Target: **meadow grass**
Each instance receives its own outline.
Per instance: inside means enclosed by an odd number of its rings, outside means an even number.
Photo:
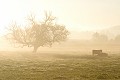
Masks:
[[[35,54],[27,52],[6,52],[2,51],[4,52],[0,52],[0,80],[120,80],[120,55],[118,54],[110,55],[107,57],[95,57],[90,54],[86,54],[79,52],[57,52],[58,51],[52,52],[43,52]],[[85,54],[83,55],[80,54]]]

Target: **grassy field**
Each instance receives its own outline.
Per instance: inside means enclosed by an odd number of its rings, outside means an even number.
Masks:
[[[88,41],[82,42],[72,41],[74,42],[67,42],[63,44],[57,44],[52,47],[53,48],[44,47],[40,47],[37,54],[30,53],[32,52],[32,48],[15,48],[9,47],[11,46],[5,47],[8,45],[2,45],[0,48],[0,80],[120,80],[120,46],[115,44],[97,44],[89,43]],[[93,53],[91,53],[93,49],[102,49],[103,51],[104,52],[109,54],[109,56],[107,57],[95,57],[91,55]]]
[[[111,54],[107,57],[95,57],[90,54],[92,53],[86,53],[86,54],[79,51],[57,51],[48,51],[50,52],[44,51],[39,52],[36,54],[34,54],[30,52],[26,52],[18,51],[17,52],[13,51],[1,51],[0,54],[0,80],[120,80],[120,56],[117,52],[117,54]]]

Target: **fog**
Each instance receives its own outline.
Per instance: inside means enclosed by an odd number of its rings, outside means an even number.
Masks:
[[[120,80],[120,68],[119,70],[120,64],[120,0],[50,0],[0,0],[0,11],[1,9],[0,18],[0,80],[99,80],[104,80],[102,79],[109,80]]]
[[[84,31],[74,32],[74,31],[69,34],[71,35],[69,35],[67,40],[63,42],[57,43],[55,43],[51,46],[53,47],[46,46],[42,47],[44,46],[39,47],[38,52],[38,53],[45,52],[51,53],[52,52],[56,52],[56,53],[68,51],[67,52],[84,52],[90,54],[91,54],[91,51],[95,49],[101,49],[105,51],[110,53],[115,52],[119,52],[120,50],[119,51],[120,43],[120,38],[116,36],[119,36],[120,29],[119,28],[118,30],[119,26],[114,26],[116,27],[113,27],[101,30],[91,31]],[[23,48],[22,44],[19,44],[13,43],[8,40],[7,40],[5,36],[1,36],[3,37],[0,37],[0,51],[13,51],[32,52],[33,48],[34,47],[30,47],[24,46]],[[94,36],[97,32],[98,35]],[[81,54],[83,53],[79,53]]]

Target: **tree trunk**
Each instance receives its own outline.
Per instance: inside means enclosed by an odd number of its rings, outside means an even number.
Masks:
[[[34,46],[33,53],[36,53],[39,47],[38,46]]]

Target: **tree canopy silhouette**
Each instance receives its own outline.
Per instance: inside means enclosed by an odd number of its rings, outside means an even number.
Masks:
[[[69,31],[66,29],[64,25],[57,24],[55,21],[56,18],[51,15],[51,13],[47,13],[46,11],[45,15],[45,19],[43,21],[39,22],[38,22],[34,19],[36,18],[32,16],[28,17],[28,19],[30,22],[28,25],[28,27],[24,27],[24,28],[21,27],[16,24],[13,24],[13,25],[9,27],[9,39],[13,41],[13,42],[18,44],[22,44],[22,46],[34,47],[34,48],[33,52],[36,53],[37,49],[41,46],[52,46],[53,43],[58,42],[64,41],[66,40],[68,35],[69,35]]]
[[[92,40],[95,42],[100,42],[98,43],[102,42],[100,43],[108,41],[108,36],[104,34],[101,35],[101,34],[97,32],[92,35]]]

